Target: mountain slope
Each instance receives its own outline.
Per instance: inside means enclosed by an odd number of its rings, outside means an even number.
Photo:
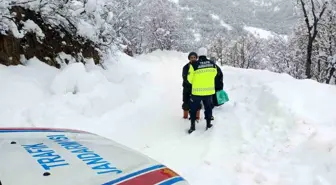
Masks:
[[[292,25],[296,22],[296,18],[294,15],[294,8],[293,3],[289,1],[279,0],[261,1],[263,0],[237,0],[233,1],[229,0],[210,0],[206,1],[198,0],[179,0],[179,4],[183,11],[183,13],[190,21],[190,25],[205,38],[211,38],[211,34],[213,35],[219,32],[226,32],[232,30],[228,27],[234,28],[233,32],[238,32],[245,26],[256,27],[271,31],[280,34],[288,34],[291,30]]]

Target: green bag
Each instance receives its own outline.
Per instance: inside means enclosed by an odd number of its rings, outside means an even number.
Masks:
[[[217,91],[216,94],[217,101],[218,105],[221,105],[229,101],[229,99],[228,94],[223,90],[219,90],[221,91]]]

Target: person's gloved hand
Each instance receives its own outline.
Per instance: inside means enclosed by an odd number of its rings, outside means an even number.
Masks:
[[[185,110],[189,110],[190,109],[189,104],[185,103],[182,104],[182,109]]]

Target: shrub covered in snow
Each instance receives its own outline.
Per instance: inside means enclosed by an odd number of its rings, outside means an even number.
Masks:
[[[33,39],[44,45],[48,42],[57,42],[60,48],[70,45],[74,42],[82,48],[90,48],[89,54],[85,51],[76,51],[79,49],[56,49],[58,53],[63,52],[67,54],[71,54],[75,59],[78,52],[85,57],[94,57],[96,64],[99,59],[98,52],[91,48],[98,49],[104,53],[112,47],[116,47],[120,50],[124,50],[127,54],[132,55],[136,53],[150,52],[157,49],[166,50],[174,49],[179,50],[185,48],[185,42],[181,32],[186,32],[181,27],[183,18],[179,16],[178,6],[173,2],[162,0],[153,1],[149,0],[128,0],[124,1],[114,0],[18,0],[14,1],[8,0],[0,0],[0,29],[2,37],[13,37],[19,40],[20,50],[24,50],[26,43],[22,44],[25,40],[29,40],[26,35],[32,33],[37,37]],[[55,63],[54,56],[47,55],[42,57],[36,56],[42,61],[46,57],[50,59]],[[64,40],[64,37],[72,39],[71,44]],[[8,62],[8,58],[13,57],[8,53],[6,59],[2,59]],[[34,52],[30,51],[29,53],[35,55],[40,52]],[[23,8],[24,12],[18,10],[18,8]],[[27,55],[24,51],[19,54]],[[0,48],[0,52],[7,50]],[[33,56],[25,56],[30,59]],[[33,11],[35,16],[30,15]],[[56,39],[55,35],[60,35]],[[17,62],[19,57],[16,56]]]

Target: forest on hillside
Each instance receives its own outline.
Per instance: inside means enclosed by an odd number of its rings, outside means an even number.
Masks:
[[[0,0],[0,62],[7,65],[20,64],[26,58],[37,57],[41,60],[56,67],[60,67],[72,61],[78,61],[85,62],[87,58],[92,58],[96,64],[100,64],[104,59],[104,54],[118,50],[133,56],[158,50],[174,50],[184,52],[190,52],[201,46],[209,47],[212,56],[221,64],[244,68],[265,69],[281,73],[287,73],[299,79],[311,78],[320,82],[335,84],[336,36],[336,2],[332,0],[294,0],[289,4],[282,1],[273,0],[266,3],[259,1],[244,3],[237,1],[226,4],[226,8],[217,0],[212,0],[206,3],[196,0],[182,0],[178,3],[164,0],[126,0],[122,1],[112,0]],[[242,28],[247,24],[252,25],[278,33],[267,39],[257,37]],[[248,7],[253,7],[253,11],[247,11]]]

